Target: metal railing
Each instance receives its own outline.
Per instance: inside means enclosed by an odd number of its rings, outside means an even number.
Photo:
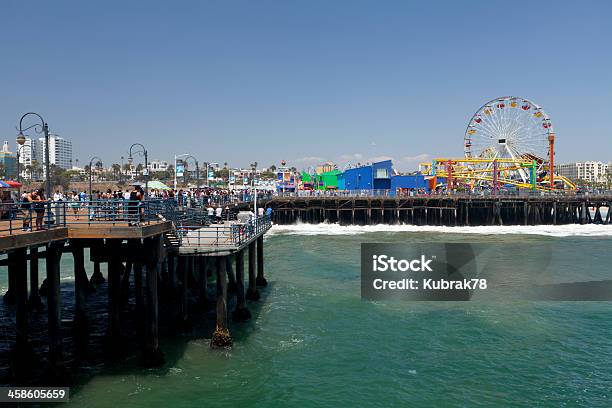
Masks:
[[[166,211],[167,203],[163,200],[152,200],[136,201],[116,199],[109,200],[63,201],[9,202],[0,203],[0,235],[11,235],[25,232],[45,230],[61,227],[84,225],[90,226],[101,224],[138,226],[161,220],[160,216]]]
[[[176,225],[176,234],[181,248],[196,249],[226,249],[237,248],[248,242],[252,239],[268,230],[271,226],[271,218],[266,215],[241,223],[237,221],[233,221],[228,224],[211,225]]]

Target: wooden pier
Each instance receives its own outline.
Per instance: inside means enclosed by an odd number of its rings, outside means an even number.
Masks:
[[[401,197],[278,197],[267,201],[266,205],[273,209],[273,220],[274,224],[311,223],[327,222],[345,225],[399,224],[420,225],[461,226],[506,225],[609,224],[611,220],[610,204],[612,197],[565,197],[561,196],[523,197],[435,196]]]
[[[3,300],[15,312],[15,340],[11,352],[11,381],[16,384],[24,382],[30,374],[32,351],[29,346],[28,323],[30,312],[43,308],[42,291],[46,294],[48,351],[49,372],[63,373],[62,328],[60,280],[60,261],[63,253],[71,253],[74,260],[74,319],[71,326],[78,331],[87,331],[92,317],[88,315],[86,306],[92,286],[105,280],[100,271],[100,265],[105,262],[108,267],[108,316],[106,338],[109,348],[120,347],[124,338],[121,329],[121,311],[128,300],[130,284],[134,286],[135,313],[144,324],[140,334],[142,343],[141,364],[147,367],[158,366],[164,363],[164,355],[159,346],[159,323],[160,285],[174,294],[171,298],[179,300],[178,307],[172,306],[177,330],[184,330],[190,326],[189,291],[195,282],[199,288],[200,304],[208,305],[208,288],[210,277],[216,279],[216,326],[211,342],[213,348],[230,347],[232,343],[229,321],[229,293],[236,296],[236,309],[230,312],[234,322],[247,320],[251,317],[246,300],[259,300],[259,287],[265,286],[263,254],[263,236],[270,227],[270,220],[258,219],[248,225],[226,222],[219,224],[204,223],[204,215],[195,226],[185,225],[161,212],[140,225],[126,222],[91,221],[69,222],[40,231],[30,232],[0,226],[0,253],[7,256],[0,260],[0,266],[8,267],[8,289]],[[38,269],[39,260],[44,260],[46,273],[42,289]],[[245,252],[248,252],[248,284],[245,288],[244,268]],[[86,276],[86,262],[93,264],[93,276]],[[89,259],[85,259],[85,250],[89,250]],[[222,237],[212,241],[211,236]]]

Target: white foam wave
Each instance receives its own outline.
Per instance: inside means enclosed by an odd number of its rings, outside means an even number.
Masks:
[[[381,232],[392,233],[400,233],[404,232],[415,233],[429,232],[440,233],[473,234],[487,235],[510,234],[540,235],[557,237],[578,236],[603,237],[612,236],[612,225],[599,225],[593,224],[581,225],[577,224],[563,225],[511,226],[481,226],[459,227],[437,226],[391,225],[380,224],[365,226],[342,226],[338,224],[321,223],[317,224],[308,224],[301,223],[289,225],[274,225],[268,235],[352,235]]]

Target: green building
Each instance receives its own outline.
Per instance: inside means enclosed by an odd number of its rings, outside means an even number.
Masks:
[[[320,190],[334,190],[338,188],[338,176],[343,173],[336,169],[334,170],[315,175],[315,189]]]

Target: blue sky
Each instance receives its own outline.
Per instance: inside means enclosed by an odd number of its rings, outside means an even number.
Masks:
[[[610,113],[612,104],[612,3],[608,1],[418,1],[150,1],[1,1],[0,7],[0,138],[13,142],[19,116],[30,109],[42,113],[53,131],[73,141],[74,155],[82,164],[95,154],[106,163],[119,162],[133,141],[146,144],[151,159],[172,159],[175,153],[189,152],[201,160],[244,166],[253,161],[266,165],[284,160],[300,169],[322,160],[361,162],[374,158],[393,157],[399,169],[413,169],[419,161],[434,156],[462,156],[464,127],[476,109],[487,100],[504,95],[519,95],[542,105],[552,119],[557,135],[557,161],[612,160]]]

